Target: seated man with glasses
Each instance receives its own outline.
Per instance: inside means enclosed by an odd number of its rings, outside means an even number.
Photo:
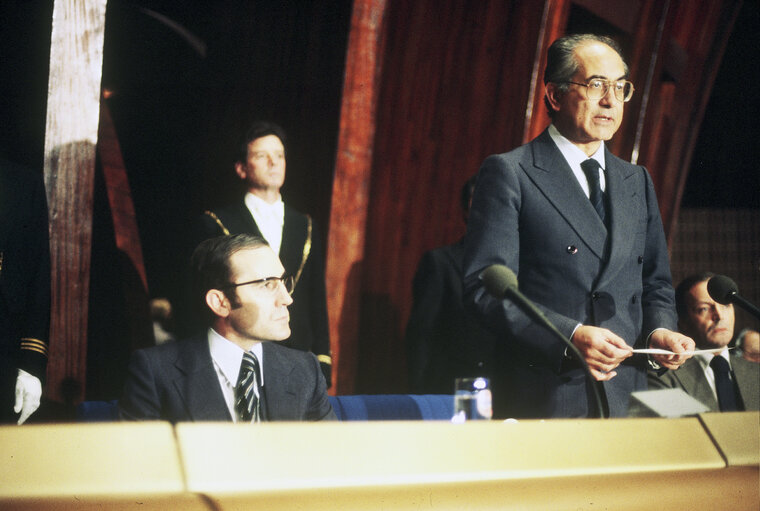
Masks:
[[[200,300],[204,303],[209,327],[206,332],[186,340],[164,344],[135,352],[130,363],[128,379],[119,405],[120,417],[126,420],[167,420],[173,423],[184,421],[230,421],[239,422],[332,420],[336,418],[327,397],[325,380],[316,357],[311,353],[280,346],[278,342],[290,336],[288,307],[292,302],[293,278],[284,274],[284,266],[263,238],[245,233],[204,240],[194,251],[191,263]]]

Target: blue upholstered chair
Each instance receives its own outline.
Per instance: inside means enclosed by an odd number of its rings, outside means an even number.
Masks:
[[[385,395],[356,395],[328,396],[331,404],[339,420],[344,421],[398,420],[449,420],[453,413],[453,395],[421,395],[387,394]],[[79,422],[105,422],[118,420],[118,403],[115,399],[110,401],[85,401],[76,406],[76,417]]]
[[[450,420],[453,414],[453,395],[436,395],[432,394],[424,395],[390,394],[382,395],[352,395],[328,396],[339,421],[395,420]]]

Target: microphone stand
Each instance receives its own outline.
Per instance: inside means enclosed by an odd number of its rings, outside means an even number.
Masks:
[[[555,327],[541,311],[519,292],[510,287],[506,289],[506,293],[518,307],[519,307],[529,316],[544,327],[567,346],[567,348],[580,363],[592,392],[597,412],[598,418],[606,418],[597,381],[592,374],[588,365],[583,356],[574,344]]]

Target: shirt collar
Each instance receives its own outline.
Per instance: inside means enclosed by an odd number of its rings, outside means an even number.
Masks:
[[[716,356],[722,356],[729,363],[729,367],[731,367],[730,360],[729,351],[727,347],[724,350],[718,353],[699,353],[694,356],[699,361],[703,368],[703,369],[709,367],[711,360]]]
[[[605,160],[604,141],[600,142],[599,147],[595,153],[589,157],[582,150],[561,134],[555,126],[551,124],[548,129],[549,134],[568,163],[571,168],[580,168],[580,164],[587,159],[592,158],[596,160],[602,169],[605,169]]]
[[[212,358],[216,363],[233,388],[236,386],[244,351],[244,350],[218,333],[213,328],[209,328],[207,338],[208,336],[209,347]],[[264,381],[263,366],[263,351],[261,342],[256,342],[250,351],[256,356],[259,362],[260,374],[262,385]]]
[[[280,221],[284,221],[284,204],[281,197],[273,203],[269,203],[257,196],[249,192],[247,192],[244,201],[249,210],[255,213],[261,214],[265,216],[270,215],[276,216]]]

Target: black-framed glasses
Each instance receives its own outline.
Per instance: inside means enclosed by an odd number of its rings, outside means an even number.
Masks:
[[[228,283],[226,287],[230,289],[251,284],[261,284],[262,287],[271,292],[274,292],[278,290],[280,284],[283,285],[288,294],[292,294],[295,286],[295,281],[293,276],[289,275],[286,275],[281,277],[275,277],[275,276],[238,283]]]
[[[628,102],[632,97],[634,90],[633,83],[627,80],[610,81],[602,79],[594,78],[585,83],[581,83],[572,81],[564,82],[585,87],[588,100],[597,100],[605,97],[608,93],[611,86],[614,94],[617,99],[622,102]]]

